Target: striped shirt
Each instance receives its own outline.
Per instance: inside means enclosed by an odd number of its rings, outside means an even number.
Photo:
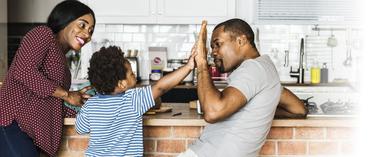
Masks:
[[[143,156],[143,138],[142,115],[152,107],[156,104],[155,103],[152,95],[151,86],[145,86],[145,87],[130,89],[123,93],[115,95],[101,95],[99,94],[89,99],[84,105],[77,115],[76,122],[76,130],[79,134],[90,133],[90,138],[88,148],[85,153],[85,156],[104,156],[102,157],[111,156]]]

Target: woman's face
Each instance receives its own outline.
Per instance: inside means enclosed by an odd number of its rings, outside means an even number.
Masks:
[[[93,14],[85,14],[68,24],[64,29],[59,32],[59,40],[63,47],[65,51],[66,52],[70,50],[71,49],[77,51],[79,51],[82,47],[84,45],[91,40],[92,32],[93,34],[94,24],[94,19],[92,15]]]

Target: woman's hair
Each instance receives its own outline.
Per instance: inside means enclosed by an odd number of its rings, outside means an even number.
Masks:
[[[93,18],[95,25],[96,23],[95,15],[94,13],[92,9],[91,9],[86,5],[76,0],[66,0],[62,2],[58,4],[57,4],[51,12],[47,20],[47,24],[52,30],[54,34],[56,34],[66,27],[68,24],[80,17],[87,14],[91,14]]]
[[[124,58],[122,50],[115,46],[111,46],[107,48],[103,47],[98,51],[93,54],[90,60],[90,66],[88,69],[88,75],[91,85],[95,88],[97,92],[104,95],[112,93],[117,85],[119,80],[123,80],[126,79],[126,74],[128,69],[126,69],[125,64],[130,63]]]

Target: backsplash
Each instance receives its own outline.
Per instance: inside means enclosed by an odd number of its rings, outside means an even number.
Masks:
[[[305,75],[305,81],[309,83],[310,75],[309,68],[316,64],[321,65],[326,62],[329,70],[329,80],[348,80],[352,82],[357,82],[362,48],[362,30],[353,27],[347,26],[281,25],[251,25],[255,33],[258,28],[260,41],[257,44],[261,55],[268,54],[274,62],[279,73],[281,81],[290,81],[294,82],[296,78],[290,78],[289,73],[290,67],[297,70],[299,59],[300,38],[305,38],[305,55],[304,59]],[[149,73],[148,47],[153,46],[167,47],[168,54],[168,59],[180,59],[187,58],[195,41],[195,35],[200,31],[200,25],[134,25],[112,24],[97,24],[95,30],[91,43],[83,47],[81,55],[81,68],[77,78],[79,79],[86,78],[87,67],[89,66],[88,61],[93,52],[97,50],[104,45],[118,45],[125,53],[130,49],[138,49],[141,75],[141,78],[148,79]],[[21,39],[29,29],[41,24],[8,24],[8,51],[9,65]],[[333,35],[336,39],[336,45],[328,45],[328,39]],[[351,52],[350,65],[344,64],[347,58],[347,52],[348,48]],[[209,41],[214,25],[208,25],[208,41]],[[285,61],[286,54],[288,54],[288,62]],[[288,49],[288,53],[284,52]]]
[[[357,68],[360,63],[361,49],[361,30],[355,28],[344,26],[324,26],[304,25],[251,25],[255,33],[258,28],[261,35],[259,35],[260,41],[257,45],[259,45],[259,50],[262,55],[266,54],[270,56],[274,62],[279,73],[282,81],[295,81],[295,78],[290,78],[289,73],[290,67],[297,69],[299,62],[299,46],[301,38],[305,38],[305,49],[304,66],[306,67],[305,76],[305,81],[308,82],[310,78],[309,71],[310,67],[317,63],[320,67],[323,63],[327,63],[329,71],[329,80],[348,80],[352,82],[356,82],[358,69]],[[187,58],[194,43],[196,34],[200,29],[200,25],[121,25],[99,24],[96,27],[91,46],[92,51],[96,50],[102,46],[105,39],[109,40],[110,44],[120,46],[126,53],[128,49],[138,49],[141,65],[141,77],[147,79],[149,74],[148,51],[148,46],[156,46],[167,47],[168,51],[168,59],[180,59]],[[348,47],[350,48],[352,57],[351,64],[347,66],[343,64],[346,59]],[[327,45],[328,39],[333,35],[336,39],[336,45]],[[214,25],[208,25],[208,42],[210,38]],[[289,60],[286,64],[284,59],[286,50],[288,50]],[[82,75],[84,78],[85,74],[83,71]],[[81,55],[88,55],[86,52]]]

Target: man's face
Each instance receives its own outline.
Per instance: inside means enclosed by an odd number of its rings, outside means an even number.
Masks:
[[[231,71],[241,63],[241,57],[238,52],[239,50],[239,46],[236,42],[236,39],[232,39],[229,33],[228,32],[224,32],[224,28],[223,27],[219,27],[213,31],[211,39],[212,56],[214,59],[215,64],[218,68],[222,74],[224,72],[229,72]]]

